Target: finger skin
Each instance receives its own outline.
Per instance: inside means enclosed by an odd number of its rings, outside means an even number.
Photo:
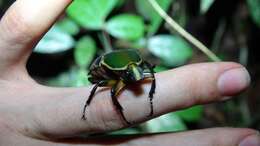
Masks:
[[[167,146],[212,146],[238,146],[241,141],[248,137],[252,135],[257,135],[257,132],[251,129],[220,128],[216,128],[201,130],[190,131],[186,132],[172,133],[148,134],[144,135],[140,135],[110,136],[102,137],[77,138],[65,139],[53,141],[44,141],[30,138],[22,135],[16,134],[12,132],[7,129],[3,129],[0,125],[0,130],[5,133],[2,136],[0,132],[0,145],[9,146],[17,145],[22,146],[73,146],[77,145],[78,146],[89,146],[87,145],[96,146],[106,145],[123,146],[156,146],[160,145]]]
[[[91,104],[87,108],[86,114],[87,120],[81,120],[83,107],[92,87],[84,88],[79,88],[75,89],[71,88],[59,88],[41,87],[29,96],[36,98],[33,100],[37,100],[38,94],[44,97],[39,97],[39,103],[34,105],[33,116],[32,114],[34,124],[23,125],[30,131],[37,131],[39,137],[54,137],[58,138],[67,137],[83,133],[96,133],[120,129],[121,128],[130,126],[132,125],[126,125],[117,112],[111,100],[109,88],[100,88],[96,94]],[[156,92],[154,96],[154,117],[173,111],[185,108],[198,104],[204,104],[224,100],[223,96],[219,92],[217,88],[217,80],[221,74],[227,70],[235,68],[242,68],[241,65],[234,63],[205,63],[203,64],[190,65],[165,72],[156,74],[157,84]],[[128,89],[124,90],[118,98],[124,109],[125,116],[130,122],[138,124],[153,117],[148,117],[150,109],[149,100],[148,96],[151,83],[147,82],[137,86],[143,92],[135,93]],[[33,127],[30,125],[37,125]]]
[[[184,132],[173,134],[172,133],[166,134],[157,135],[149,136],[141,138],[138,140],[129,141],[129,146],[144,146],[142,145],[156,146],[160,145],[167,146],[238,146],[241,141],[245,138],[250,135],[256,135],[257,133],[256,131],[248,129],[244,129],[224,128],[213,128],[215,129],[196,130],[194,131]]]
[[[43,35],[51,26],[63,11],[71,2],[73,0],[54,0],[56,1],[50,0],[18,0],[14,2],[14,3],[4,15],[0,22],[0,59],[1,65],[0,63],[0,68],[3,72],[11,66],[21,66],[25,67],[26,62],[28,57],[31,53],[32,49],[37,42]],[[13,70],[8,70],[9,72]]]

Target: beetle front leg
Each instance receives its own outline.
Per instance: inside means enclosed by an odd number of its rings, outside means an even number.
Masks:
[[[114,82],[115,84],[115,81],[111,80],[103,80],[105,81],[101,81],[96,84],[92,89],[90,93],[89,97],[85,104],[83,109],[82,120],[86,120],[86,116],[85,115],[87,106],[90,105],[91,102],[98,87],[105,86],[112,84],[112,86]]]
[[[124,82],[120,80],[121,81],[116,82],[118,83],[114,85],[111,90],[111,95],[112,101],[116,108],[119,112],[124,121],[128,124],[130,124],[130,121],[129,123],[124,115],[123,110],[124,110],[122,106],[120,104],[117,98],[117,97],[120,92],[125,86]]]
[[[153,114],[153,96],[155,92],[156,86],[156,82],[154,74],[155,73],[154,71],[154,67],[156,67],[147,62],[144,62],[144,65],[148,68],[150,72],[148,73],[144,73],[145,77],[146,78],[150,78],[152,79],[152,83],[149,94],[150,104],[151,110],[149,116],[152,116]]]

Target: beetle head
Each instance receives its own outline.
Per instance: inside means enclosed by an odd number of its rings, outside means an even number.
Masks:
[[[128,65],[128,67],[126,71],[124,79],[129,82],[134,82],[139,81],[143,79],[143,69],[139,66],[135,64],[132,64]]]

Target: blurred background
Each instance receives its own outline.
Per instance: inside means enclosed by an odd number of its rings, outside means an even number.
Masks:
[[[50,86],[69,87],[86,86],[90,85],[87,76],[89,66],[95,58],[107,52],[114,50],[131,48],[139,50],[145,59],[152,63],[157,65],[156,72],[160,72],[188,64],[211,61],[195,47],[186,41],[161,18],[151,6],[147,0],[75,0],[71,5],[36,47],[27,65],[29,72],[39,83]],[[190,1],[186,0],[157,0],[161,7],[175,20],[190,33],[201,41],[215,53],[224,61],[233,61],[238,62],[246,66],[249,70],[252,77],[252,84],[248,90],[233,100],[224,102],[201,106],[196,106],[189,109],[168,114],[135,127],[115,132],[112,132],[119,134],[176,131],[221,126],[248,127],[260,130],[260,52],[259,48],[260,34],[260,0],[194,0]],[[6,10],[13,2],[13,0],[0,0],[0,15],[2,16]]]

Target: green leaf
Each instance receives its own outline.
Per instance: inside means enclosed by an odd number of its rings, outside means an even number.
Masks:
[[[86,86],[91,84],[88,80],[87,74],[89,73],[84,69],[81,69],[77,67],[73,67],[68,71],[63,73],[54,78],[50,79],[47,83],[48,85],[58,87],[77,87]]]
[[[112,135],[126,135],[129,134],[127,135],[132,134],[140,134],[140,131],[138,129],[134,128],[126,128],[128,129],[124,129],[116,131],[115,131],[107,134]]]
[[[145,131],[145,132],[154,133],[163,132],[167,132],[182,131],[187,129],[186,125],[183,122],[178,115],[174,113],[170,113],[151,120],[145,123],[144,127]]]
[[[118,0],[117,5],[116,3],[116,8],[119,8],[125,4],[126,0]]]
[[[69,50],[69,49],[73,48],[74,44],[75,43],[73,38],[66,32],[58,26],[56,25],[54,25],[46,34],[41,40],[36,47],[35,46],[34,52],[46,54],[50,54],[63,52]]]
[[[76,0],[68,7],[67,11],[68,15],[72,18],[83,27],[86,28],[96,30],[102,29],[106,18],[116,5],[117,5],[118,1],[119,0]]]
[[[207,13],[207,12],[213,4],[215,0],[201,0],[200,5],[200,13],[203,14]]]
[[[148,33],[150,36],[157,32],[163,20],[161,17],[154,9],[148,1],[149,0],[136,0],[136,5],[138,12],[142,15],[148,20],[150,20],[151,24],[148,30]],[[163,10],[168,11],[173,0],[156,0],[159,5],[160,5]]]
[[[142,18],[142,17],[136,15],[130,14],[123,14],[115,16],[108,21],[105,28],[108,33],[117,38],[127,40],[137,40],[143,37],[144,35],[144,22]]]
[[[192,57],[193,53],[192,48],[185,40],[180,37],[171,35],[158,35],[153,37],[148,40],[148,48],[152,54],[156,56],[161,59],[161,60],[164,65],[172,67],[173,66],[179,66],[184,64]]]
[[[155,72],[157,73],[162,72],[168,70],[168,68],[164,66],[156,66],[154,69]]]
[[[78,66],[85,68],[89,66],[91,62],[94,58],[97,50],[95,41],[89,36],[83,36],[77,43],[74,52],[74,58]]]
[[[260,26],[260,1],[258,0],[247,0],[247,2],[251,16],[256,24],[257,24],[259,28]]]
[[[75,35],[79,33],[80,29],[79,27],[75,22],[68,18],[64,18],[64,19],[58,22],[57,25],[64,31],[71,35]]]
[[[73,87],[81,87],[85,86],[90,85],[90,83],[88,79],[88,75],[87,77],[88,72],[84,69],[81,69],[77,70],[77,71],[75,75],[76,81],[75,79],[72,83]]]
[[[191,122],[197,122],[202,118],[203,112],[203,106],[196,106],[192,107],[188,109],[182,110],[175,113],[180,116],[184,121]]]

